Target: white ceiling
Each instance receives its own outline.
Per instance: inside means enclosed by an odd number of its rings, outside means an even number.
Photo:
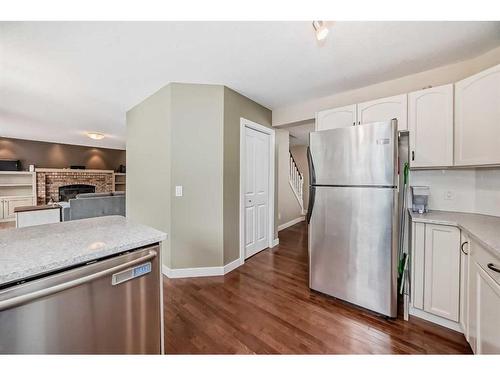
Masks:
[[[125,148],[125,112],[168,82],[214,83],[226,85],[271,109],[301,101],[379,82],[473,57],[500,45],[500,22],[330,22],[330,34],[324,44],[316,43],[310,22],[14,22],[1,22],[0,27],[0,135],[13,137],[118,148]],[[106,138],[101,141],[94,141],[84,136],[87,131],[105,132]]]

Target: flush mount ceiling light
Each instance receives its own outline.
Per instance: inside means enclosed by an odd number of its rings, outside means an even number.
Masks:
[[[100,140],[104,138],[104,135],[100,133],[92,132],[88,132],[87,135],[90,138],[96,140]]]
[[[313,21],[312,24],[315,31],[316,37],[318,41],[324,40],[328,34],[329,31],[324,21]]]

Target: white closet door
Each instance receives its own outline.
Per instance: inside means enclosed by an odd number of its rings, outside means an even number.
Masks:
[[[270,136],[250,128],[245,127],[245,213],[244,217],[245,223],[245,259],[268,247],[269,239],[268,209],[269,201],[269,138]]]

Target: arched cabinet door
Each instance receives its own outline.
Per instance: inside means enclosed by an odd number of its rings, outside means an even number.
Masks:
[[[447,167],[453,165],[453,84],[446,85],[412,92],[408,94],[408,129],[410,133],[410,162],[412,167]]]
[[[476,165],[487,165],[500,164],[500,64],[454,84],[455,86],[455,165],[459,166]]]
[[[358,104],[357,107],[357,118],[358,124],[372,123],[373,122],[389,121],[395,118],[398,120],[398,130],[407,130],[407,94],[400,95],[384,98]]]
[[[316,113],[316,125],[316,131],[352,126],[356,124],[356,104],[352,105],[322,111]]]

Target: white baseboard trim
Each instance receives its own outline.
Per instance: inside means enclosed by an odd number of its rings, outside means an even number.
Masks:
[[[279,245],[279,238],[277,238],[273,240],[272,244],[272,248],[276,247],[275,246]]]
[[[223,267],[223,273],[224,275],[232,271],[242,265],[245,262],[240,258],[237,259],[227,264]]]
[[[460,324],[438,316],[432,314],[422,310],[410,306],[409,313],[412,316],[414,316],[448,328],[458,332],[463,333],[463,331]]]
[[[186,268],[172,269],[162,264],[162,272],[166,277],[171,278],[181,278],[200,277],[221,276],[226,274],[232,271],[237,268],[243,264],[242,260],[238,258],[224,266],[208,267]]]
[[[296,224],[300,222],[305,220],[305,218],[306,217],[302,216],[301,217],[294,219],[290,221],[279,226],[278,227],[278,231],[280,231]]]

